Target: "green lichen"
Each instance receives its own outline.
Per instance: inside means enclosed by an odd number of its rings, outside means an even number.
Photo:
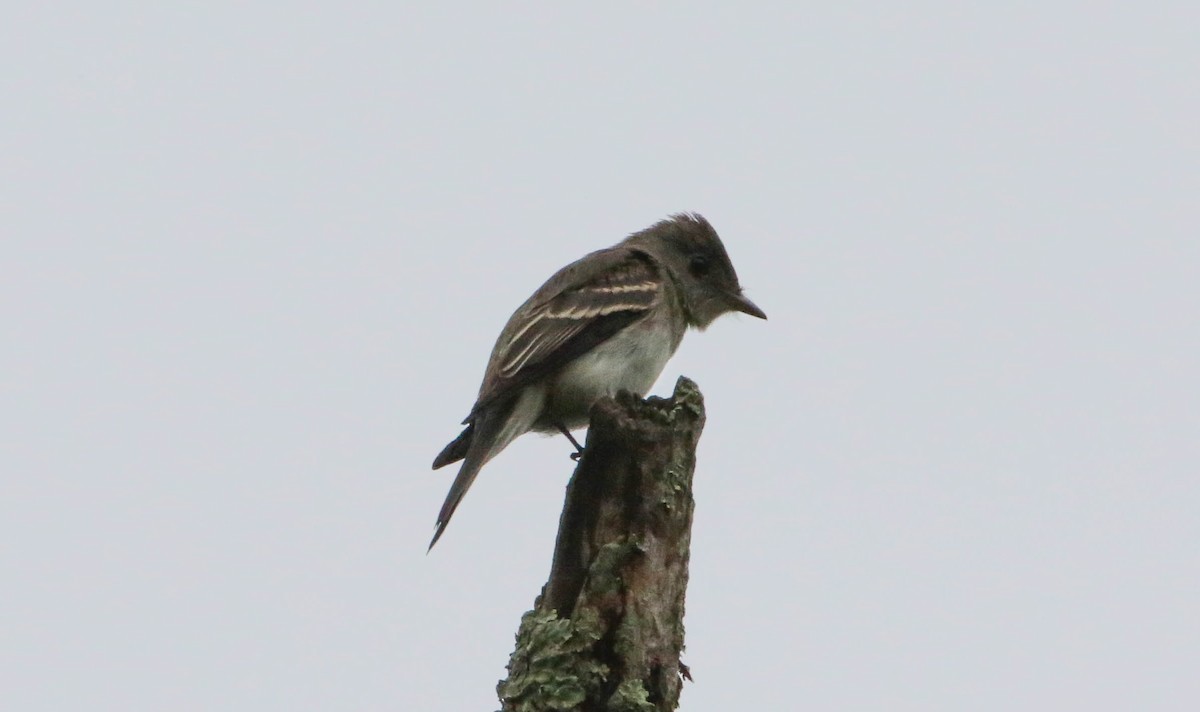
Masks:
[[[587,653],[604,634],[599,617],[592,611],[582,611],[573,619],[561,619],[554,613],[534,610],[524,614],[517,638],[517,646],[509,662],[509,678],[499,684],[497,690],[505,710],[520,712],[575,709],[604,682],[609,672],[607,666],[594,660]]]
[[[610,712],[657,712],[658,708],[649,700],[649,694],[641,680],[634,679],[626,679],[618,687],[608,701],[607,708]]]
[[[607,596],[619,593],[623,586],[622,569],[630,556],[641,550],[641,543],[635,537],[622,537],[600,547],[588,569],[585,595],[593,599],[598,596]]]
[[[667,512],[671,512],[678,503],[686,503],[690,495],[690,478],[687,472],[674,467],[669,467],[660,478],[660,490],[662,494],[659,502]]]
[[[695,382],[681,375],[677,380],[672,398],[674,406],[672,413],[672,423],[677,418],[681,410],[686,410],[692,418],[703,418],[705,413],[703,396]]]
[[[613,648],[619,659],[627,661],[637,659],[641,643],[641,627],[643,623],[641,618],[635,610],[626,610],[624,615],[617,628],[613,643]]]

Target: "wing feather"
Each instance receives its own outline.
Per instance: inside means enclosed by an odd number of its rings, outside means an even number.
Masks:
[[[610,262],[597,272],[574,280],[566,288],[546,294],[547,287],[556,282],[554,278],[515,313],[496,344],[473,414],[486,404],[504,396],[572,360],[641,317],[659,303],[662,297],[663,277],[647,256],[636,251],[624,251],[611,255],[600,255]],[[563,275],[584,265],[577,263],[564,270]]]

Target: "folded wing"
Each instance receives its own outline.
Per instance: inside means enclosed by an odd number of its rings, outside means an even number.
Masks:
[[[571,273],[574,264],[563,271],[569,278],[563,287],[548,295],[545,287],[515,313],[495,346],[473,415],[482,407],[511,395],[522,386],[560,368],[639,319],[658,304],[662,297],[663,277],[652,261],[642,253],[626,249],[615,249],[603,260],[590,262],[594,268],[586,274]]]

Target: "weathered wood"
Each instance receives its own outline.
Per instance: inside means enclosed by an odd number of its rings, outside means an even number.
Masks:
[[[569,710],[580,712],[659,712],[676,709],[685,668],[679,661],[684,639],[683,619],[694,503],[691,489],[696,447],[705,419],[702,394],[693,382],[681,376],[670,399],[650,398],[644,401],[626,393],[594,405],[584,453],[568,486],[550,576],[533,609],[523,616],[509,665],[509,677],[497,686],[503,712],[541,712]]]

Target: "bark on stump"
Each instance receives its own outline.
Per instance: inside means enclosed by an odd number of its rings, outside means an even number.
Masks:
[[[681,376],[670,399],[650,398],[644,401],[627,393],[598,402],[592,411],[585,451],[568,486],[550,576],[533,608],[523,616],[508,668],[509,677],[497,686],[503,712],[659,712],[676,709],[686,667],[679,662],[684,640],[683,618],[694,502],[691,489],[696,445],[705,421],[703,398],[695,383]]]

